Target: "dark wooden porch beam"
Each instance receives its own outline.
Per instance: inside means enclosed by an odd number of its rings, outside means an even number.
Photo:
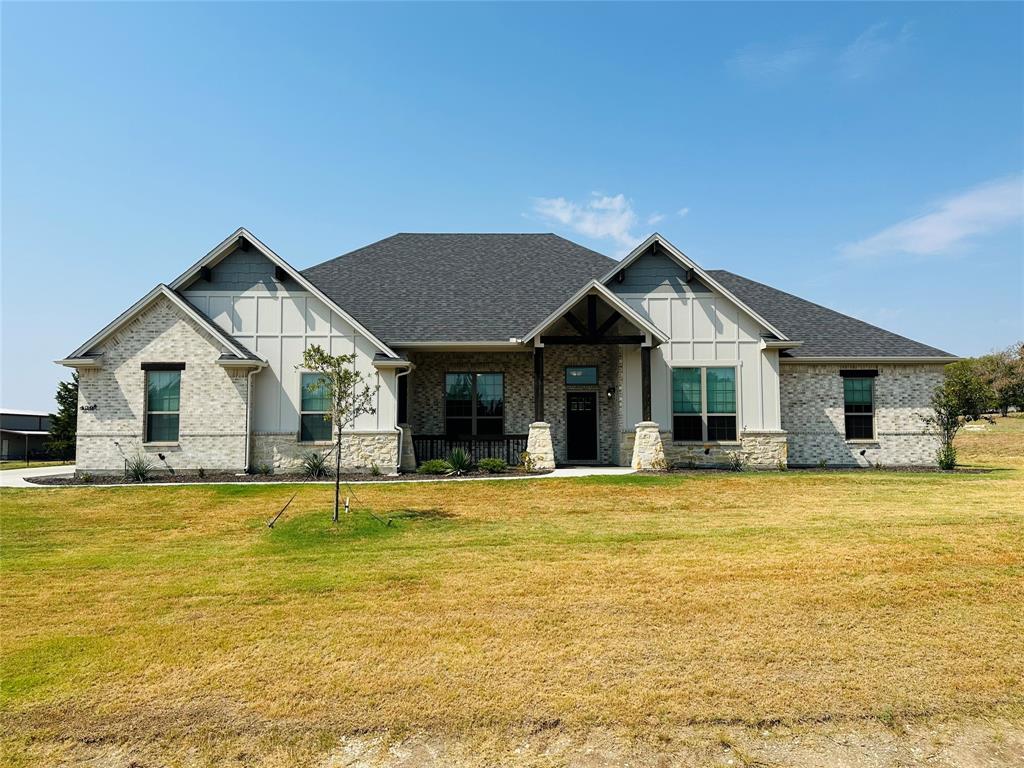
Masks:
[[[541,336],[541,342],[546,345],[570,345],[574,344],[585,345],[595,345],[642,344],[646,340],[644,335],[626,335],[624,336]]]
[[[543,355],[544,351],[544,347],[534,347],[534,422],[544,422],[544,359]]]
[[[570,311],[565,314],[564,318],[581,336],[585,336],[589,335],[587,327]]]
[[[651,421],[652,416],[651,377],[651,347],[641,347],[642,402],[642,421]]]
[[[617,311],[613,311],[613,313],[597,328],[596,333],[597,336],[604,336],[618,320],[621,319],[621,314]]]

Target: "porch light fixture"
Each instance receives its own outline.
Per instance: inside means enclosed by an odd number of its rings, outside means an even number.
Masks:
[[[615,386],[611,386],[607,388],[606,394],[609,401],[612,400],[615,394],[616,390]]]

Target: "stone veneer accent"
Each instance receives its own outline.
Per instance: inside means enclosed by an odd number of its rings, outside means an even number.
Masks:
[[[526,452],[529,454],[533,469],[541,470],[552,469],[556,467],[550,424],[545,422],[535,422],[530,425]]]
[[[731,467],[737,455],[745,468],[757,469],[776,469],[787,462],[787,435],[783,432],[744,432],[737,443],[720,444],[716,443],[691,443],[673,442],[671,431],[660,431],[660,438],[664,464],[669,468],[704,467]],[[621,454],[638,456],[634,448],[641,424],[655,424],[641,422],[635,432],[622,432]],[[653,467],[637,467],[634,457],[634,468],[648,469]]]
[[[658,470],[667,468],[664,450],[658,423],[651,421],[644,421],[636,425],[631,464],[632,468],[638,470]]]
[[[80,368],[79,406],[95,406],[95,410],[79,410],[76,464],[78,473],[122,474],[125,458],[141,453],[149,457],[157,470],[165,470],[167,465],[178,470],[244,471],[247,463],[245,455],[247,371],[222,367],[216,361],[224,350],[203,328],[181,313],[168,299],[160,298],[102,344],[102,368]],[[181,405],[178,443],[174,445],[144,445],[145,373],[141,368],[142,362],[186,362],[181,378]],[[166,465],[156,457],[158,452],[166,456]]]
[[[789,462],[795,466],[812,466],[825,459],[830,465],[935,465],[938,442],[937,435],[927,430],[921,417],[931,412],[929,402],[934,389],[942,382],[944,366],[939,364],[917,365],[888,364],[870,365],[852,363],[823,365],[790,363],[780,366],[781,425],[789,436]],[[845,441],[843,381],[838,371],[853,368],[878,370],[875,380],[875,441]]]
[[[375,464],[382,473],[389,474],[397,473],[398,463],[398,432],[353,431],[345,433],[342,441],[341,464],[343,470],[358,472],[370,472]],[[267,464],[276,473],[299,472],[301,468],[303,457],[311,452],[326,454],[333,448],[331,443],[300,443],[295,433],[255,433],[253,437],[252,448],[253,454],[252,467]],[[332,453],[328,462],[333,472],[334,458]]]
[[[400,464],[399,469],[404,472],[414,472],[417,467],[412,429],[409,424],[402,424],[398,426],[402,433]]]

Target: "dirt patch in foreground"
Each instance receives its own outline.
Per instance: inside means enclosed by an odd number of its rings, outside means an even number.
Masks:
[[[152,765],[313,766],[332,768],[480,768],[484,766],[536,766],[574,768],[608,768],[624,766],[693,767],[892,768],[995,768],[1024,766],[1024,722],[1014,719],[989,719],[905,722],[869,721],[755,728],[743,726],[696,726],[637,740],[599,728],[584,734],[566,732],[560,725],[545,723],[520,735],[441,736],[419,733],[399,737],[376,734],[334,737],[325,733],[293,740],[279,733],[266,739],[257,734],[183,744],[178,740],[109,740],[47,739],[5,744],[6,757],[19,765],[148,766]]]

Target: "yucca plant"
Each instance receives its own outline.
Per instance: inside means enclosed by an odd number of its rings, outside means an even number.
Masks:
[[[138,454],[126,461],[125,473],[128,478],[137,482],[146,482],[151,478],[154,467],[147,457],[141,454]]]
[[[471,456],[464,450],[460,448],[454,448],[448,455],[445,460],[449,468],[449,473],[458,476],[470,471],[473,467],[473,462]]]
[[[304,455],[302,459],[302,468],[304,477],[308,479],[315,480],[325,478],[330,474],[325,455],[318,452],[309,452]]]

